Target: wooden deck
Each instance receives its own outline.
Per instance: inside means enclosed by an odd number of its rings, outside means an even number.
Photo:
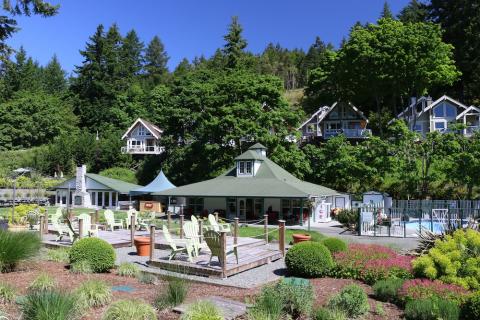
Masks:
[[[186,255],[179,255],[173,260],[168,261],[168,255],[165,255],[165,251],[161,252],[155,251],[155,256],[153,260],[148,262],[151,265],[166,270],[182,273],[211,277],[227,277],[271,262],[282,258],[281,252],[273,245],[245,245],[238,248],[238,265],[234,254],[228,255],[225,274],[223,274],[222,268],[215,256],[212,260],[211,265],[208,265],[211,253],[207,250],[202,250],[198,257],[194,257],[192,262],[189,262]],[[250,239],[248,238],[238,238],[241,239]],[[163,252],[163,256],[158,256],[162,254]]]

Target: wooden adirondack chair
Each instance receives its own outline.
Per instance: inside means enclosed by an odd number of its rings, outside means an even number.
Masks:
[[[195,256],[198,256],[201,249],[205,249],[208,248],[207,244],[204,242],[200,242],[199,230],[198,221],[195,224],[192,219],[192,222],[186,222],[183,227],[184,234],[186,239],[190,239],[192,242],[194,249]],[[191,217],[193,218],[194,216]]]
[[[132,208],[130,208],[127,212],[127,218],[125,220],[125,225],[127,229],[130,229],[131,220],[131,216],[135,214],[136,216],[136,225],[138,225],[138,213],[136,209]]]
[[[193,245],[190,239],[173,239],[170,234],[166,226],[165,225],[162,227],[162,231],[165,239],[169,245],[171,249],[171,252],[169,256],[169,261],[175,257],[178,253],[182,253],[186,252],[188,254],[188,258],[189,262],[193,262],[192,253],[193,249]]]
[[[57,217],[57,221],[62,215],[62,211],[63,209],[62,207],[58,207],[55,212],[56,213],[50,214],[48,216],[48,223],[52,223],[52,218]]]
[[[115,220],[113,211],[112,211],[108,209],[106,211],[105,209],[104,215],[108,226],[110,227],[111,231],[114,231],[114,228],[117,227],[121,229],[123,229],[123,223],[121,219],[116,219]]]
[[[98,225],[96,224],[91,224],[91,217],[89,214],[83,213],[78,216],[79,221],[81,218],[83,221],[83,227],[82,234],[87,236],[90,237],[98,237]]]
[[[150,212],[148,217],[147,218],[139,219],[137,221],[140,231],[143,227],[147,231],[150,224],[155,222],[156,216],[155,212],[153,211],[151,212]]]
[[[59,216],[56,214],[51,217],[51,222],[55,232],[57,233],[56,241],[61,241],[65,235],[68,235],[72,243],[76,240],[75,239],[74,233],[69,227],[59,221],[62,219],[62,213],[60,209],[60,214]],[[58,209],[57,212],[58,214]]]
[[[221,266],[223,266],[227,261],[223,261],[221,251],[222,249],[220,239],[220,233],[213,230],[209,230],[204,233],[205,240],[211,252],[211,256],[208,265],[210,265],[213,257],[216,256],[218,259]],[[238,254],[237,245],[230,245],[232,246],[227,246],[225,256],[226,257],[231,254],[235,254],[236,260],[238,265]]]
[[[219,232],[224,231],[228,233],[231,233],[230,224],[227,223],[223,224],[219,224],[216,220],[214,215],[210,214],[208,216],[208,220],[211,227],[213,231]]]

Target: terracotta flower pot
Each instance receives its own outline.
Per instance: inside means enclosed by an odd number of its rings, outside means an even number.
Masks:
[[[137,252],[137,254],[140,256],[149,256],[150,252],[150,238],[148,237],[136,237],[134,238],[134,242]]]
[[[307,234],[294,234],[292,235],[293,239],[293,242],[296,243],[302,242],[305,241],[309,241],[311,240],[311,236]]]

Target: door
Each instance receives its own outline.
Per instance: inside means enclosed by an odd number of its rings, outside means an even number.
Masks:
[[[238,216],[241,222],[242,220],[245,221],[246,219],[246,199],[242,198],[241,197],[238,201]]]
[[[241,221],[250,220],[255,220],[254,210],[253,199],[247,198],[239,198],[238,201],[238,216]]]

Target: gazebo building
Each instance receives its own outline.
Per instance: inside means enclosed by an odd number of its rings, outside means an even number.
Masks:
[[[267,149],[262,145],[257,143],[235,159],[235,166],[216,178],[163,191],[153,194],[172,197],[186,197],[186,203],[185,214],[205,215],[216,211],[228,219],[239,217],[241,221],[262,220],[264,214],[269,214],[269,221],[276,221],[283,218],[292,224],[303,224],[309,217],[314,221],[328,221],[331,205],[336,195],[341,195],[337,191],[318,185],[300,180],[270,160],[266,155]]]

